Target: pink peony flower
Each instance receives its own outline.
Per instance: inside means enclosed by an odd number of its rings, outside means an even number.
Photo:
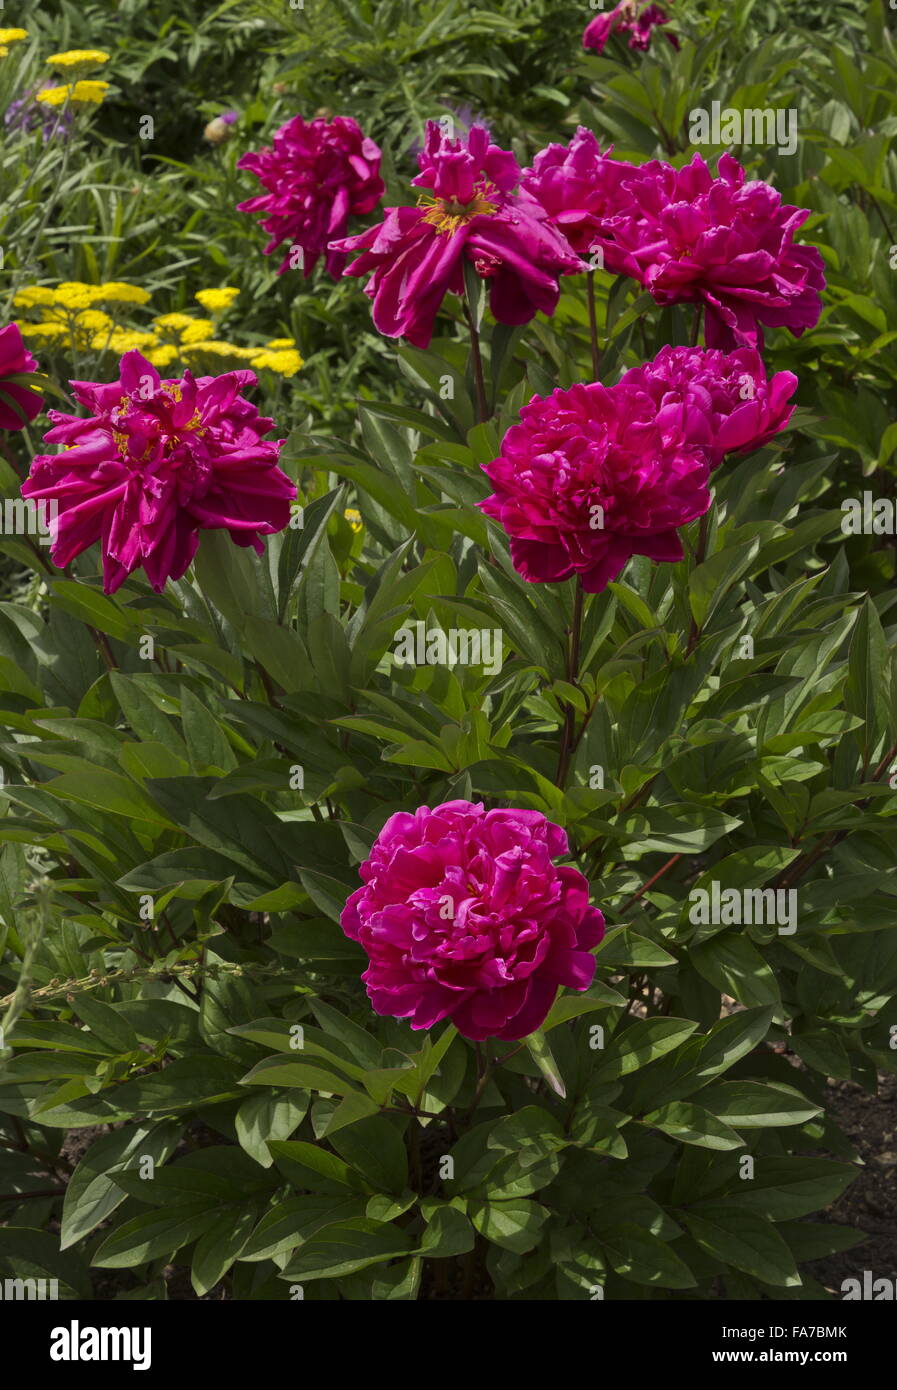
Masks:
[[[44,402],[37,390],[8,379],[17,375],[35,372],[38,366],[36,359],[26,350],[18,324],[12,322],[0,331],[0,428],[9,431],[20,430],[40,413]]]
[[[89,419],[49,411],[53,426],[43,438],[67,446],[61,453],[36,456],[21,492],[26,497],[54,502],[59,511],[51,558],[60,568],[97,541],[102,545],[105,593],[115,592],[130,573],[143,566],[153,588],[160,593],[168,578],[180,579],[195,556],[201,529],[226,529],[237,545],[263,550],[261,535],[278,532],[287,525],[296,488],[276,464],[282,441],[270,442],[261,439],[273,426],[239,392],[257,381],[248,369],[196,380],[188,370],[182,380],[161,380],[156,369],[137,352],[132,350],[121,358],[120,379],[110,384],[70,382],[76,399],[90,411]]]
[[[552,144],[535,156],[532,167],[523,171],[521,187],[536,199],[576,252],[584,256],[599,250],[603,253],[604,265],[610,272],[638,277],[639,269],[634,257],[614,240],[614,227],[628,228],[632,218],[633,199],[627,183],[639,177],[639,168],[625,161],[611,159],[611,149],[603,153],[594,134],[581,125],[568,145]]]
[[[422,172],[412,182],[425,190],[415,207],[388,208],[385,221],[358,236],[331,243],[333,249],[363,253],[344,272],[354,277],[373,272],[364,292],[373,300],[373,323],[386,336],[406,338],[417,347],[428,347],[436,316],[446,292],[463,293],[463,258],[472,262],[478,274],[490,281],[490,306],[495,319],[506,324],[525,324],[539,311],[552,314],[559,296],[558,276],[584,268],[561,235],[551,226],[544,208],[525,192],[513,193],[522,175],[513,155],[493,144],[486,129],[474,125],[464,140],[446,138],[438,122],[429,122],[425,147],[418,160]]]
[[[705,305],[705,338],[708,346],[726,349],[742,346],[763,347],[762,325],[786,327],[797,337],[817,323],[821,312],[820,292],[825,288],[823,260],[817,248],[794,244],[794,236],[810,211],[782,204],[781,195],[767,183],[756,180],[745,183],[745,169],[726,152],[720,158],[715,180],[700,154],[681,170],[657,161],[639,167],[637,178],[626,181],[637,208],[627,228],[615,227],[614,235],[632,254],[639,267],[639,278],[658,303],[695,302]]]
[[[583,992],[592,982],[596,963],[590,952],[605,935],[602,912],[589,906],[587,880],[574,868],[553,866],[552,860],[569,853],[566,833],[535,810],[484,810],[483,804],[458,800],[390,817],[359,872],[365,884],[348,899],[340,921],[346,935],[362,944],[371,962],[363,977],[375,1012],[409,1020],[413,1029],[428,1029],[447,1017],[469,1039],[519,1039],[540,1028],[561,985]]]
[[[317,118],[308,123],[297,115],[275,133],[271,147],[241,156],[236,167],[253,171],[268,192],[238,204],[238,210],[266,214],[261,224],[271,238],[264,251],[267,256],[285,241],[302,248],[304,275],[307,279],[321,254],[326,254],[326,270],[335,280],[341,277],[346,257],[327,247],[330,240],[345,236],[350,216],[370,213],[385,192],[379,173],[382,152],[373,140],[364,136],[356,122],[349,117]],[[289,252],[278,269],[280,275],[292,266]]]
[[[760,448],[787,425],[796,406],[787,404],[797,387],[799,379],[789,371],[779,372],[768,381],[763,361],[755,350],[745,348],[728,354],[715,349],[664,346],[652,362],[626,372],[619,385],[644,390],[651,396],[657,410],[657,425],[669,438],[707,450],[713,468],[719,465],[728,451],[746,453]]]
[[[622,0],[612,11],[596,16],[587,27],[583,35],[583,47],[602,53],[610,37],[614,32],[629,33],[628,47],[645,51],[649,48],[654,28],[670,23],[670,17],[662,6],[653,3],[645,5],[637,0]],[[666,34],[667,39],[675,48],[679,48],[678,38],[671,34]]]
[[[671,432],[659,416],[657,403],[643,386],[621,383],[609,389],[598,383],[557,390],[546,398],[534,397],[502,439],[501,456],[484,467],[495,492],[478,506],[508,532],[512,561],[527,582],[559,582],[578,574],[586,592],[600,592],[615,578],[633,555],[642,554],[656,561],[676,561],[684,555],[676,529],[703,514],[711,503],[707,486],[711,461],[706,451]]]

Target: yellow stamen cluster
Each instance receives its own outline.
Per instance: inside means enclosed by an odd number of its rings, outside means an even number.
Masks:
[[[490,201],[486,195],[488,189],[478,190],[470,204],[461,204],[454,200],[435,198],[432,194],[426,193],[419,195],[417,206],[428,208],[422,220],[435,228],[438,234],[453,235],[476,216],[494,214],[498,209],[498,204]]]

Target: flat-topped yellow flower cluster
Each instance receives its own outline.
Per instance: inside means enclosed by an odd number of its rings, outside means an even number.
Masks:
[[[144,289],[131,283],[110,281],[95,285],[79,282],[62,282],[55,286],[30,286],[17,291],[13,303],[17,310],[39,310],[40,319],[19,321],[23,338],[83,351],[122,353],[138,349],[156,368],[166,368],[177,362],[200,370],[204,359],[214,364],[216,372],[238,364],[288,377],[295,375],[304,363],[292,338],[277,338],[257,346],[240,346],[217,337],[217,321],[235,301],[240,289],[228,286],[199,290],[194,298],[215,317],[205,318],[179,311],[162,314],[151,320],[150,328],[140,329],[121,323],[121,316],[107,311],[110,305],[148,305],[151,295]]]

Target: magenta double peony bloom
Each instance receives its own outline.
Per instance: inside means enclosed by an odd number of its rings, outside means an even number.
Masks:
[[[547,398],[534,397],[502,439],[500,457],[484,467],[495,492],[478,506],[501,524],[509,536],[512,561],[528,582],[559,582],[578,575],[586,592],[600,592],[616,577],[633,555],[642,554],[656,561],[677,561],[684,555],[676,529],[701,516],[709,507],[710,455],[660,415],[658,402],[643,384],[621,383],[611,389],[597,383],[556,390]]]
[[[268,192],[238,204],[239,211],[265,213],[261,225],[271,238],[264,254],[270,254],[285,241],[302,248],[304,275],[308,276],[323,253],[328,274],[339,280],[345,264],[345,256],[327,247],[333,239],[345,236],[350,215],[370,213],[385,192],[380,173],[381,151],[373,140],[364,136],[356,122],[349,117],[317,118],[307,123],[297,115],[274,133],[272,147],[243,155],[236,166],[254,173]],[[292,266],[289,251],[279,268],[279,275]]]
[[[794,237],[810,211],[782,204],[781,195],[769,184],[756,180],[745,183],[745,169],[727,152],[720,157],[716,179],[700,155],[679,171],[659,160],[639,167],[625,182],[636,206],[626,231],[615,225],[614,234],[638,264],[638,277],[658,303],[695,302],[705,305],[705,339],[708,346],[726,349],[742,346],[763,347],[762,325],[787,328],[797,337],[817,323],[821,312],[820,292],[825,288],[824,264],[818,249],[794,243]]]
[[[9,431],[20,430],[40,413],[43,407],[43,400],[38,391],[8,379],[17,375],[35,372],[38,366],[37,361],[25,347],[18,324],[13,322],[0,331],[0,428]]]
[[[36,456],[21,492],[25,498],[42,499],[59,509],[51,559],[61,567],[99,540],[102,546],[105,593],[115,592],[130,573],[143,566],[153,588],[160,593],[168,578],[180,579],[193,559],[202,529],[226,529],[237,545],[263,551],[262,535],[278,532],[288,525],[296,488],[276,464],[283,441],[264,441],[273,424],[239,393],[257,379],[248,369],[196,380],[188,370],[182,380],[161,380],[155,368],[135,350],[121,358],[120,379],[111,383],[71,382],[76,400],[90,411],[89,419],[50,411],[52,426],[44,441],[66,445],[61,453]]]
[[[487,129],[474,125],[464,140],[446,138],[438,122],[430,122],[414,185],[424,189],[415,207],[389,208],[385,221],[358,236],[331,243],[332,250],[362,252],[344,274],[358,276],[373,272],[364,292],[372,299],[374,326],[386,336],[403,337],[419,348],[429,346],[436,316],[446,292],[463,293],[463,259],[471,261],[480,276],[489,280],[491,312],[498,321],[508,324],[525,324],[539,311],[552,314],[559,295],[558,276],[584,268],[564,238],[552,225],[544,208],[526,192],[514,193],[522,174],[512,154],[491,143]]]
[[[613,32],[629,33],[628,45],[631,49],[648,50],[654,29],[670,23],[670,17],[664,7],[654,3],[645,4],[642,0],[622,0],[611,12],[598,15],[589,23],[583,35],[583,47],[602,53]],[[667,34],[668,41],[678,50],[678,40],[673,34]]]
[[[626,372],[619,386],[644,390],[655,403],[657,427],[668,437],[706,450],[713,468],[719,465],[728,452],[748,453],[759,448],[787,425],[796,406],[788,403],[798,386],[798,378],[789,371],[779,372],[768,380],[761,355],[751,348],[728,353],[714,349],[666,346],[661,350],[652,362]]]
[[[551,144],[536,156],[531,167],[523,171],[521,187],[536,199],[576,252],[584,256],[601,249],[606,270],[638,277],[639,265],[630,252],[615,240],[615,229],[626,232],[632,219],[633,199],[628,187],[629,180],[638,177],[639,169],[628,162],[611,158],[611,151],[602,152],[598,141],[590,129],[580,126],[568,145]]]
[[[371,961],[363,976],[373,1008],[380,1014],[409,1019],[413,1029],[428,1029],[447,1017],[469,1039],[519,1039],[540,1028],[560,986],[585,991],[594,977],[595,961],[590,952],[604,936],[604,916],[588,902],[588,883],[574,867],[555,867],[552,860],[570,853],[566,833],[535,810],[485,810],[483,805],[459,800],[390,817],[360,870],[365,885],[350,896],[340,919],[345,934],[362,945]]]

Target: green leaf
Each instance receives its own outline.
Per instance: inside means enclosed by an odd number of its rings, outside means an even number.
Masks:
[[[308,1108],[310,1098],[308,1093],[294,1092],[284,1097],[273,1094],[252,1095],[242,1102],[236,1114],[234,1122],[238,1141],[245,1152],[264,1168],[270,1167],[274,1161],[267,1143],[272,1140],[287,1140],[304,1118]]]
[[[676,964],[676,958],[654,942],[625,927],[609,930],[595,952],[600,968],[622,966],[646,969],[656,968]]]
[[[539,1241],[543,1227],[549,1216],[548,1210],[537,1202],[525,1199],[516,1199],[508,1201],[469,1201],[467,1208],[469,1217],[478,1231],[491,1243],[519,1254],[524,1254],[531,1250]]]
[[[830,1205],[858,1175],[858,1169],[852,1165],[803,1155],[758,1155],[755,1160],[755,1174],[752,1179],[738,1182],[726,1200],[740,1208],[746,1208],[774,1221],[800,1218]]]
[[[114,1182],[113,1175],[128,1167],[137,1167],[142,1159],[149,1157],[159,1166],[172,1155],[181,1139],[181,1126],[169,1120],[154,1124],[138,1123],[94,1139],[75,1169],[67,1185],[63,1208],[60,1248],[65,1249],[73,1245],[106,1219],[125,1199],[125,1192]]]
[[[216,609],[240,632],[251,618],[261,613],[261,591],[252,557],[246,548],[236,546],[225,530],[203,530],[200,544],[193,567],[200,588]]]
[[[744,1148],[744,1142],[738,1134],[709,1111],[697,1105],[685,1102],[673,1102],[644,1116],[644,1123],[665,1133],[681,1142],[713,1150],[726,1151]]]
[[[128,1116],[133,1113],[151,1113],[187,1109],[239,1096],[239,1067],[223,1058],[206,1053],[176,1059],[159,1071],[128,1081],[114,1088],[109,1097],[119,1111]]]
[[[62,774],[47,784],[47,790],[62,800],[70,800],[95,810],[99,810],[152,826],[167,827],[169,823],[160,811],[134,782],[115,773],[100,770],[91,773],[79,772]]]
[[[773,1010],[769,1008],[758,1008],[736,1013],[716,1024],[702,1041],[701,1049],[693,1071],[694,1080],[698,1085],[702,1085],[726,1071],[756,1047],[766,1036],[773,1018]]]
[[[204,775],[212,771],[225,773],[237,767],[237,758],[221,726],[208,709],[186,686],[182,686],[180,693],[181,718],[186,746],[193,771],[198,775]]]
[[[726,932],[692,948],[690,957],[695,967],[715,988],[735,998],[746,1007],[772,1005],[781,1008],[781,999],[775,973],[746,935]]]
[[[85,992],[79,995],[75,1006],[79,1017],[98,1038],[106,1043],[118,1053],[128,1053],[136,1051],[139,1046],[139,1040],[135,1031],[124,1015],[114,1006],[106,1003]]]
[[[286,1255],[322,1228],[340,1221],[364,1216],[364,1200],[359,1197],[334,1197],[330,1195],[292,1196],[280,1201],[262,1217],[240,1254],[241,1261],[257,1262]]]
[[[262,1085],[274,1087],[297,1087],[303,1089],[346,1096],[359,1094],[346,1078],[339,1073],[334,1066],[322,1059],[307,1061],[277,1056],[264,1059],[239,1080],[241,1085]]]
[[[77,581],[60,579],[53,582],[52,590],[61,609],[81,621],[118,640],[125,640],[133,630],[133,618],[122,610],[114,600]]]
[[[362,1217],[327,1225],[306,1240],[298,1256],[287,1265],[280,1277],[294,1281],[336,1278],[408,1254],[413,1246],[413,1238],[394,1225]]]
[[[667,1241],[631,1222],[624,1222],[601,1232],[601,1243],[605,1247],[611,1265],[620,1276],[637,1284],[662,1288],[679,1289],[695,1287],[698,1282],[688,1267]]]
[[[441,1258],[456,1257],[467,1253],[474,1248],[475,1232],[470,1222],[463,1212],[448,1204],[440,1204],[427,1213],[427,1226],[421,1238],[419,1250],[429,1258]]]
[[[88,1271],[82,1259],[73,1252],[60,1253],[57,1237],[49,1232],[16,1225],[0,1226],[0,1281],[33,1279],[55,1279],[59,1281],[58,1297],[67,1301],[91,1299],[92,1293]],[[12,1302],[16,1295],[7,1289],[4,1296]],[[21,1296],[28,1298],[27,1292]]]
[[[526,1046],[548,1084],[555,1093],[562,1098],[566,1098],[566,1089],[558,1067],[544,1033],[539,1031],[526,1038]]]
[[[153,1259],[171,1256],[185,1245],[203,1235],[215,1223],[215,1206],[206,1199],[189,1202],[180,1202],[169,1207],[154,1208],[127,1221],[109,1234],[93,1256],[92,1265],[105,1268],[131,1268]]]
[[[191,1283],[198,1297],[202,1298],[221,1280],[242,1252],[256,1223],[257,1212],[254,1206],[248,1206],[241,1211],[221,1213],[207,1228],[196,1245],[191,1264]]]
[[[820,1027],[802,1031],[793,1031],[790,1040],[790,1046],[806,1065],[828,1077],[844,1080],[852,1080],[852,1069],[849,1057],[838,1035],[834,1030]]]
[[[341,1129],[334,1134],[328,1134],[328,1140],[344,1160],[353,1167],[379,1192],[400,1193],[408,1184],[408,1168],[404,1142],[396,1126],[384,1116],[370,1116]]]
[[[592,984],[586,994],[566,994],[559,997],[553,1006],[542,1026],[542,1031],[546,1032],[573,1019],[594,1011],[610,1007],[625,1007],[627,1002],[624,996],[608,986],[598,982]]]
[[[746,1080],[719,1083],[703,1089],[700,1102],[721,1120],[739,1129],[800,1125],[822,1112],[822,1107],[816,1105],[795,1089],[777,1082],[765,1083]]]
[[[365,1184],[357,1172],[345,1162],[319,1145],[294,1140],[290,1141],[269,1141],[270,1151],[279,1170],[294,1185],[325,1194],[330,1194],[345,1198],[348,1192],[359,1192],[364,1190]]]
[[[171,720],[157,706],[150,697],[140,680],[114,671],[109,674],[110,683],[123,713],[132,731],[140,740],[157,743],[168,746],[186,761],[187,753],[186,747]]]
[[[696,1022],[677,1018],[656,1018],[635,1021],[615,1036],[605,1054],[593,1073],[593,1081],[604,1081],[627,1075],[673,1051],[689,1038],[698,1026]]]
[[[801,1282],[793,1257],[787,1245],[771,1223],[756,1213],[737,1210],[724,1203],[700,1205],[700,1214],[694,1209],[683,1213],[683,1218],[693,1238],[704,1251],[721,1262],[775,1287],[795,1287]]]
[[[848,657],[848,675],[844,693],[845,704],[848,711],[862,717],[865,725],[863,741],[867,761],[871,756],[888,727],[889,652],[879,616],[871,599],[867,598],[859,614],[851,640]]]

